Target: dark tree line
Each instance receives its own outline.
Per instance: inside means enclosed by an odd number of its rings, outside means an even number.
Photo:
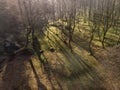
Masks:
[[[57,28],[61,31],[61,38],[63,41],[70,49],[72,52],[72,42],[74,37],[74,33],[77,29],[76,30],[77,26],[80,26],[81,18],[83,18],[84,23],[88,23],[90,28],[90,32],[89,43],[90,52],[92,53],[92,47],[93,43],[92,43],[96,36],[98,38],[101,43],[102,47],[105,48],[106,46],[105,44],[108,37],[106,36],[108,35],[110,30],[113,29],[114,29],[115,33],[114,33],[117,37],[118,39],[116,43],[117,44],[119,44],[120,40],[120,14],[120,1],[118,0],[16,0],[16,11],[15,9],[14,11],[15,7],[13,7],[9,9],[5,8],[7,7],[4,1],[0,1],[1,6],[0,7],[0,22],[1,27],[0,32],[12,32],[13,29],[11,30],[12,27],[17,27],[13,30],[24,37],[25,42],[24,45],[26,48],[30,43],[34,42],[32,41],[33,39],[32,38],[37,35],[41,35],[45,30],[49,29],[50,26]],[[5,25],[9,25],[7,26],[5,28]]]

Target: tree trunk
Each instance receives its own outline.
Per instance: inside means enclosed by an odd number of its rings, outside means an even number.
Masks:
[[[89,50],[91,55],[93,55],[92,48],[93,47],[91,47],[94,36],[94,31],[93,29],[92,33],[89,44]]]

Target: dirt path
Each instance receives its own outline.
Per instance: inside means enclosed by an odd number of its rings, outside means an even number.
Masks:
[[[37,83],[37,79],[36,81],[35,76],[32,70],[30,69],[32,69],[29,62],[30,62],[31,58],[30,60],[30,56],[17,56],[19,57],[15,57],[12,61],[8,62],[6,67],[0,78],[1,78],[1,82],[2,81],[0,85],[1,85],[0,88],[0,90],[38,90],[38,88]],[[44,89],[39,89],[39,90],[43,90]]]
[[[2,73],[0,73],[0,90],[62,90],[62,86],[61,85],[56,77],[51,71],[47,70],[47,72],[43,72],[43,68],[42,70],[40,66],[39,60],[37,60],[30,57],[32,56],[23,56],[19,55],[21,56],[17,56],[12,59],[13,60],[6,63],[8,64],[6,64]]]

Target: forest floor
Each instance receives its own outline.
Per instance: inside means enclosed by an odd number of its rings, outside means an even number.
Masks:
[[[66,82],[71,82],[69,83],[74,84],[67,79],[64,81],[65,80],[61,81],[60,80],[62,74],[60,75],[56,74],[56,71],[55,71],[51,69],[50,71],[50,67],[48,67],[49,69],[48,70],[44,70],[40,68],[39,61],[37,59],[30,57],[32,56],[27,56],[21,55],[20,56],[16,56],[11,60],[13,61],[7,61],[3,64],[5,64],[3,71],[0,74],[0,90],[69,90],[66,84]],[[58,70],[60,70],[59,67],[59,63],[56,61],[55,61],[57,57],[56,56],[55,57],[56,53],[54,53],[46,52],[52,55],[51,56],[54,62],[51,62],[53,66],[52,69],[57,68],[58,65]],[[85,77],[88,79],[90,79],[90,77]],[[65,70],[61,71],[61,74],[63,71]],[[60,74],[60,71],[58,71],[59,73]],[[70,87],[73,88],[72,86]],[[78,88],[80,88],[79,86]]]
[[[58,56],[56,56],[56,52],[54,53],[53,53],[46,51],[45,53],[50,55],[52,57],[48,60],[50,63],[50,68],[48,64],[47,67],[50,69],[46,70],[42,68],[41,70],[39,63],[40,64],[38,60],[34,57],[30,56],[26,56],[22,55],[14,57],[12,61],[6,61],[5,64],[3,71],[0,74],[0,90],[119,90],[120,88],[120,75],[119,70],[120,72],[120,65],[119,67],[120,61],[119,62],[120,57],[120,53],[117,53],[120,51],[120,47],[118,45],[117,47],[109,48],[108,48],[105,50],[101,49],[97,49],[97,50],[95,54],[97,61],[91,62],[94,63],[95,67],[91,69],[89,68],[83,69],[87,71],[83,73],[81,70],[79,74],[80,77],[76,77],[78,76],[77,74],[78,73],[72,72],[76,74],[71,77],[71,76],[68,75],[68,77],[66,76],[64,76],[70,72],[64,72],[65,66],[59,67],[61,66],[59,62],[58,61]],[[92,58],[93,58],[92,60],[96,60],[95,59],[88,55],[90,61]],[[55,68],[58,68],[59,71],[56,71]],[[57,55],[61,56],[60,53],[57,53]],[[64,75],[60,73],[65,73],[65,75]],[[84,53],[82,51],[83,55],[84,57]],[[60,71],[62,67],[62,69],[64,70]],[[73,78],[74,80],[70,79]],[[97,48],[93,49],[96,50],[96,49]],[[52,61],[52,62],[49,61],[53,60]]]
[[[41,45],[42,43],[42,48],[44,48],[44,54],[42,57],[43,60],[47,60],[48,64],[47,62],[41,69],[41,64],[37,57],[36,56],[22,55],[17,55],[10,61],[9,62],[7,58],[4,63],[4,68],[1,70],[0,75],[0,90],[120,90],[120,61],[120,55],[119,50],[120,52],[120,46],[116,46],[109,48],[103,49],[99,47],[93,47],[94,53],[94,57],[90,55],[88,47],[89,43],[86,39],[81,36],[80,38],[79,36],[82,31],[75,33],[75,36],[72,42],[72,44],[73,52],[71,52],[61,39],[52,32],[50,30],[50,35],[51,39],[50,43],[46,43],[46,41],[48,42],[46,38],[40,37]],[[49,46],[55,47],[55,52],[50,52],[50,51],[46,49],[50,47]],[[89,34],[84,32],[83,32],[85,34]]]

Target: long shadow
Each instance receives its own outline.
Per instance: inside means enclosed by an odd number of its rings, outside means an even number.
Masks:
[[[61,71],[61,73],[58,73],[60,71],[57,72],[60,76],[60,77],[64,78],[64,79],[69,81],[70,79],[71,81],[77,79],[78,81],[78,79],[82,82],[81,77],[80,79],[79,77],[81,76],[85,76],[87,78],[89,77],[85,74],[89,72],[85,71],[81,71],[72,73],[71,71],[72,74],[68,77],[67,78],[64,74],[63,76]],[[60,88],[61,87],[62,87],[58,80],[56,78],[56,81]],[[62,67],[64,66],[65,67],[62,63],[60,63]],[[57,58],[62,59],[58,56],[57,54]],[[52,72],[56,74],[56,72],[54,72],[54,71]],[[64,90],[62,88],[59,90]],[[82,86],[83,84],[81,82],[81,84]],[[68,59],[68,58],[69,57],[65,58]],[[62,61],[61,59],[60,61]],[[71,58],[71,57],[70,56],[70,58]],[[72,65],[72,62],[71,63]]]
[[[73,73],[73,76],[77,77],[82,73],[88,73],[93,79],[94,77],[93,73],[94,74],[96,75],[95,72],[96,70],[88,65],[85,61],[84,63],[84,60],[81,59],[80,54],[79,56],[76,52],[75,54],[73,50],[73,55],[71,56],[72,55],[68,52],[69,51],[65,49],[59,42],[59,40],[58,42],[55,36],[53,37],[55,38],[57,43],[59,43],[60,48],[61,46],[61,51],[64,56],[65,56],[67,61],[70,63],[72,63],[70,64],[75,66],[75,64],[79,63],[81,66],[82,64],[82,66],[84,69],[84,71],[80,73],[81,72],[78,72],[78,76],[76,73]],[[72,60],[75,60],[75,62],[74,64]],[[84,49],[89,49],[85,47]],[[82,47],[78,46],[81,48],[84,48]],[[79,43],[76,44],[79,45]],[[83,39],[82,42],[84,41]],[[69,60],[68,58],[69,56]],[[78,37],[77,38],[78,40]],[[73,57],[72,58],[72,56],[73,56]],[[79,59],[79,60],[78,61],[78,59]],[[76,74],[76,75],[75,76],[75,74]]]
[[[52,89],[52,90],[56,90],[56,87],[55,89],[54,85],[52,81],[52,78],[50,77],[54,77],[55,78],[54,73],[52,73],[51,67],[48,61],[47,60],[46,56],[43,54],[43,58],[46,62],[47,61],[44,65],[44,71],[47,75],[47,79],[48,79],[51,85]],[[60,90],[63,90],[61,84],[57,81],[59,80],[55,79],[56,80],[58,87],[59,85]]]
[[[41,65],[41,68],[43,68],[44,70],[43,72],[46,72],[48,80],[49,80],[50,84],[51,84],[52,90],[56,90],[53,83],[52,83],[52,78],[51,78],[51,70],[50,70],[50,66],[47,60],[47,58],[45,57],[44,52],[42,52],[40,54],[39,49],[38,50],[35,50],[36,53],[37,55]],[[39,81],[39,77],[37,76],[37,72],[35,71],[35,68],[34,68],[32,61],[30,60],[30,63],[36,78],[36,80],[37,80],[38,84],[39,87],[41,87],[41,88],[43,87],[44,89],[41,90],[47,90],[45,88],[43,85],[41,85],[40,81]],[[61,85],[58,83],[58,85]],[[42,32],[43,35],[44,33]],[[62,90],[62,89],[59,89]],[[49,38],[50,39],[50,38]],[[42,40],[43,41],[43,40]],[[52,40],[51,40],[52,41]],[[60,88],[61,88],[61,87]]]
[[[52,89],[52,90],[56,90],[52,82],[51,76],[51,72],[50,67],[48,62],[47,64],[45,64],[44,68],[46,75],[47,73],[47,78],[49,81],[51,85]]]
[[[58,86],[59,86],[59,90],[63,90],[62,86],[56,78],[56,77],[52,71],[51,72],[51,68],[48,62],[44,67],[44,69],[47,75],[47,79],[49,80],[50,84],[51,84],[52,90],[56,90],[55,86],[54,88],[54,83],[52,82],[52,78],[50,77],[54,77],[54,81],[55,79]]]
[[[71,54],[60,44],[58,45],[61,47],[61,51],[64,56],[65,56],[67,61],[70,63],[71,63],[72,66],[74,64],[75,67],[76,65],[77,62],[75,60],[76,63],[73,63],[73,61],[75,58],[71,57],[72,56],[68,54]],[[77,74],[75,73],[74,72],[72,76],[76,77],[77,79],[78,75],[79,77],[81,73],[79,71]],[[56,42],[59,43],[59,40],[58,42],[56,38]],[[68,59],[69,56],[70,59]],[[83,67],[85,67],[84,64]],[[70,60],[71,58],[72,60]],[[70,78],[71,78],[71,77],[70,76]]]
[[[83,75],[85,76],[88,77],[88,75],[92,77],[92,79],[94,78],[92,74],[92,72],[93,70],[91,69],[91,67],[87,65],[87,63],[82,60],[80,56],[76,57],[75,53],[74,56],[71,55],[69,55],[63,52],[63,54],[67,61],[70,63],[71,66],[71,68],[75,67],[74,68],[76,68],[79,69],[79,71],[75,71],[73,70],[73,71],[71,71],[71,75],[68,78],[70,78],[72,80],[72,79],[78,78]],[[70,57],[68,58],[68,56]],[[87,74],[89,74],[87,75]],[[73,61],[74,60],[74,61]]]
[[[75,61],[71,62],[70,62],[72,66],[73,64],[73,68],[76,63],[76,65],[80,65],[84,68],[83,69],[82,71],[80,67],[79,66],[79,71],[75,72],[73,70],[73,74],[71,70],[71,75],[68,77],[64,77],[69,79],[72,80],[78,79],[82,82],[81,80],[81,76],[83,76],[89,79],[87,80],[91,80],[92,83],[95,83],[96,86],[96,83],[98,87],[102,87],[98,85],[101,85],[101,82],[105,81],[103,79],[96,70],[95,68],[88,65],[87,62],[86,62],[80,58],[80,55],[74,52],[71,54],[73,54],[73,58],[72,55],[66,54],[64,51],[63,54],[65,57],[67,61],[69,59],[70,60],[70,59]],[[67,57],[69,56],[69,58]],[[82,85],[82,83],[80,84]]]
[[[39,76],[38,76],[34,66],[32,60],[29,61],[32,68],[34,74],[37,82],[38,90],[47,90],[47,89],[40,81]]]
[[[80,36],[74,36],[73,40],[71,41],[79,46],[85,50],[87,50],[89,52],[89,42],[87,40],[80,38]],[[55,34],[52,30],[49,30],[51,35],[54,37],[55,40],[57,40],[57,38],[62,42],[68,47],[68,45],[61,39],[61,37]],[[70,38],[66,35],[67,38]],[[58,37],[56,38],[56,37]]]
[[[83,60],[78,60],[78,62],[82,64],[84,67],[85,65],[85,71],[87,74],[88,72],[90,76],[91,75],[93,79],[97,79],[95,78],[100,79],[102,78],[98,76],[98,73],[95,68],[89,65]],[[74,52],[73,54],[76,59],[77,60],[80,56],[80,55]]]
[[[54,39],[55,38],[57,43],[59,43],[58,45],[62,48],[61,49],[62,54],[66,56],[67,58],[69,56],[69,58],[72,58],[70,54],[71,54],[67,49],[66,51],[67,46],[66,48],[62,46],[59,42],[54,35]],[[67,60],[69,59],[65,59]],[[80,59],[80,56],[79,57]]]

